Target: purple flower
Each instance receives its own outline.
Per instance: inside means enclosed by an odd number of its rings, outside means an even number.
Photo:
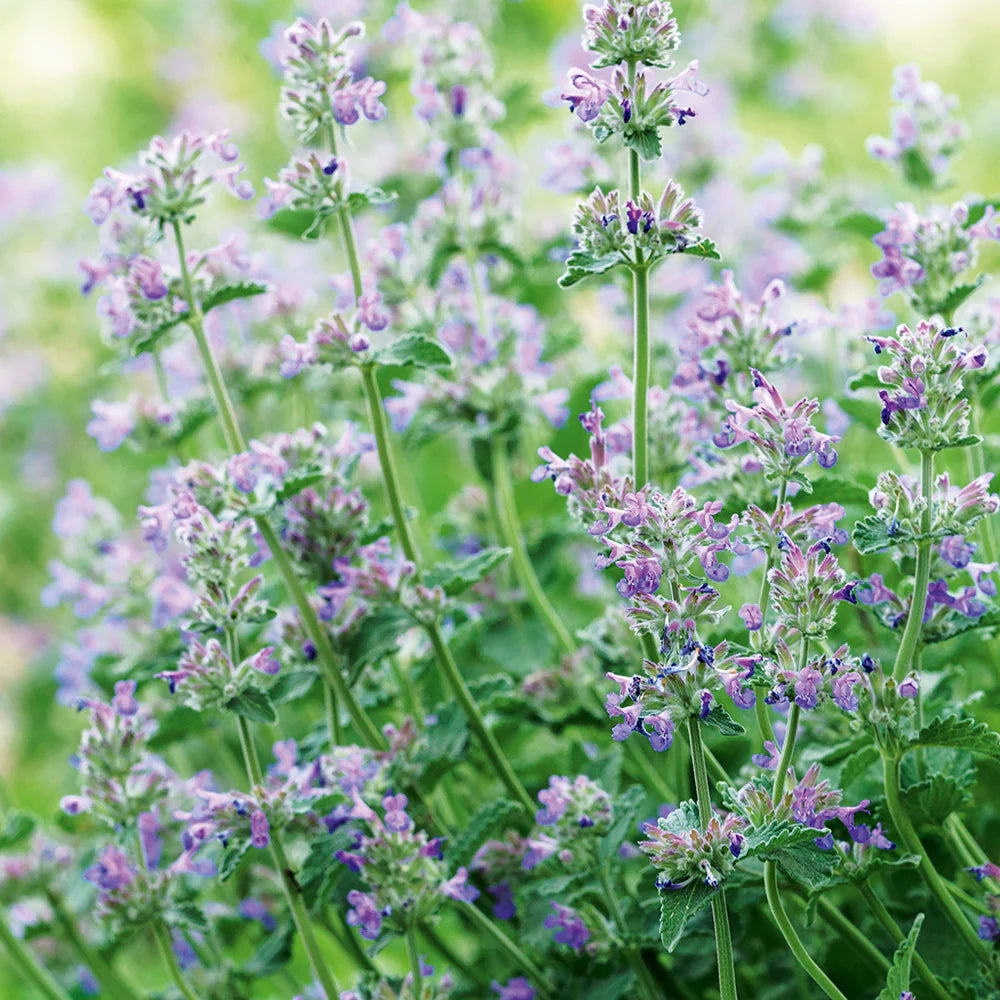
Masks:
[[[250,897],[241,901],[238,906],[238,914],[246,919],[260,921],[269,932],[275,930],[277,925],[275,918],[260,900]]]
[[[543,923],[544,927],[555,931],[553,938],[556,943],[567,944],[576,951],[580,951],[591,935],[589,931],[578,914],[573,909],[561,905],[553,901],[551,905],[556,912],[547,916]]]
[[[508,981],[506,985],[502,985],[494,979],[491,983],[491,989],[498,994],[501,1000],[533,1000],[536,994],[535,990],[524,977],[517,977]]]
[[[760,629],[763,625],[763,616],[760,607],[756,604],[751,604],[747,603],[740,608],[738,614],[743,619],[748,630],[752,632]]]
[[[120,848],[114,845],[109,845],[104,850],[97,863],[86,870],[83,874],[85,879],[104,893],[113,891],[127,887],[134,881],[136,873],[130,864],[126,855]]]
[[[352,890],[348,893],[347,900],[352,908],[347,911],[347,925],[358,927],[362,936],[368,940],[375,940],[378,936],[382,921],[382,917],[375,903],[373,896],[357,890]]]
[[[468,872],[465,867],[460,867],[452,878],[442,883],[439,887],[440,893],[453,899],[470,903],[475,901],[480,894],[476,888],[467,884]]]
[[[981,915],[979,919],[978,932],[979,939],[990,941],[995,941],[1000,938],[1000,922],[996,917],[985,915]]]
[[[101,400],[94,400],[91,404],[93,419],[87,424],[86,433],[97,441],[98,448],[103,452],[115,451],[133,431],[135,427],[135,413],[133,405],[126,402],[108,402]]]
[[[264,812],[260,809],[256,809],[252,812],[250,821],[251,835],[250,842],[252,846],[258,849],[266,848],[270,842],[270,828],[268,820]]]
[[[403,794],[397,795],[385,795],[382,803],[385,810],[385,824],[387,829],[394,833],[404,833],[413,827],[412,820],[405,811],[408,801],[407,796]]]
[[[272,658],[271,654],[275,651],[273,646],[269,646],[263,648],[255,654],[249,660],[250,665],[256,670],[267,675],[274,675],[280,672],[280,665],[278,661]]]
[[[158,866],[162,850],[162,842],[159,834],[160,826],[157,814],[151,811],[147,811],[139,814],[137,818],[137,824],[144,857],[147,868],[154,869]]]
[[[493,906],[493,914],[496,919],[503,920],[513,919],[517,912],[512,890],[508,882],[504,881],[496,885],[488,887],[488,891],[496,900]]]
[[[138,703],[133,696],[136,689],[136,681],[126,680],[114,683],[114,694],[111,704],[117,714],[123,717],[131,717],[136,715],[139,709]]]
[[[942,559],[958,570],[964,568],[969,564],[976,549],[976,545],[966,542],[964,536],[960,535],[946,537],[941,543],[939,553]]]

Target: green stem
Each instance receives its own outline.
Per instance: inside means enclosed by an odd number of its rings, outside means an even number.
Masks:
[[[800,717],[800,707],[793,701],[790,705],[784,741],[776,771],[772,799],[775,806],[783,795],[787,781],[787,772],[790,766],[794,751]],[[802,639],[802,648],[805,648],[806,640]],[[800,661],[805,661],[805,655],[800,656]]]
[[[786,912],[778,884],[776,863],[767,860],[764,867],[765,889],[772,915],[786,943],[802,968],[823,991],[830,1000],[847,1000],[846,996],[834,984],[813,959],[799,937]]]
[[[633,428],[633,467],[634,491],[641,492],[648,482],[648,451],[647,398],[650,376],[649,313],[648,290],[648,268],[642,263],[633,268],[633,396],[632,418]]]
[[[920,636],[922,621],[927,599],[931,561],[931,540],[928,536],[931,531],[934,464],[934,452],[925,450],[921,455],[921,489],[925,504],[921,518],[921,540],[917,543],[916,566],[913,591],[908,616],[893,668],[893,676],[897,683],[902,680],[910,669]]]
[[[640,950],[634,947],[627,947],[625,951],[626,957],[635,974],[642,994],[649,1000],[661,1000],[662,996],[655,983],[648,968],[642,958]],[[598,868],[601,885],[612,914],[618,934],[624,936],[628,928],[616,894],[610,880],[606,863]]]
[[[265,516],[255,516],[254,520],[297,608],[304,629],[317,651],[317,659],[324,677],[336,696],[345,706],[360,735],[373,747],[384,750],[387,746],[385,739],[347,686],[326,632],[311,605],[305,590],[277,534]],[[246,451],[246,445],[220,369],[205,333],[200,305],[194,294],[186,259],[180,224],[175,222],[173,229],[180,265],[184,295],[188,305],[186,321],[194,336],[208,379],[227,447],[234,454]]]
[[[470,966],[468,962],[461,958],[447,942],[441,938],[429,923],[421,923],[420,929],[430,946],[437,950],[447,963],[455,967],[471,982],[476,983],[484,992],[488,984],[488,978],[481,969]]]
[[[986,562],[997,562],[998,549],[992,517],[988,516],[983,518],[978,526],[978,533],[986,552]],[[987,470],[983,441],[980,441],[967,449],[967,459],[969,475],[974,479],[984,474]],[[970,417],[970,429],[973,434],[981,437],[981,433],[978,409],[978,387],[974,383],[969,387]]]
[[[79,930],[76,921],[66,908],[60,896],[50,888],[45,888],[45,894],[55,917],[67,941],[77,954],[80,960],[93,974],[103,991],[117,1000],[135,1000],[136,992],[124,982],[108,961],[103,957],[98,949],[93,947],[84,939]]]
[[[907,852],[920,856],[918,870],[925,884],[948,919],[971,952],[981,961],[987,961],[990,952],[955,901],[931,860],[907,812],[902,799],[900,783],[900,758],[883,754],[886,803],[897,835]]]
[[[324,909],[320,918],[321,924],[340,945],[350,953],[360,969],[378,973],[378,968],[365,950],[359,943],[356,935],[351,927],[346,924],[343,912],[339,908],[331,906]],[[333,913],[334,917],[329,916]]]
[[[421,963],[414,930],[410,928],[405,935],[406,939],[408,955],[413,979],[413,995],[416,1000],[421,1000],[423,991],[423,982],[421,968]]]
[[[47,1000],[71,1000],[69,995],[40,963],[29,948],[11,932],[5,916],[0,916],[0,941],[3,945],[15,968],[22,978],[33,986]]]
[[[270,849],[275,868],[279,875],[296,928],[306,950],[314,978],[319,982],[328,1000],[337,1000],[340,994],[340,987],[324,959],[292,868],[284,848],[280,832],[275,826],[270,829]],[[253,788],[264,787],[264,776],[248,721],[244,716],[235,715],[248,776]]]
[[[198,996],[193,991],[186,980],[175,955],[166,924],[161,920],[157,920],[152,925],[154,936],[163,962],[166,967],[171,978],[185,1000],[199,1000]]]
[[[731,935],[724,891],[718,891],[712,895],[712,908],[716,945],[721,1000],[734,1000],[738,997]],[[712,806],[704,750],[701,738],[699,719],[688,718],[687,725],[699,818],[702,830],[706,830],[712,818]]]
[[[497,506],[505,542],[512,550],[512,558],[519,577],[529,596],[536,613],[546,622],[566,654],[573,654],[576,648],[569,631],[545,592],[536,574],[528,552],[516,505],[506,439],[501,435],[494,435],[491,446],[493,486],[497,496]]]
[[[875,917],[887,932],[894,943],[898,946],[906,936],[870,885],[866,882],[860,882],[858,888]],[[952,996],[941,984],[918,952],[914,951],[912,958],[912,962],[924,984],[938,1000],[953,1000]]]
[[[426,630],[437,659],[446,680],[460,706],[482,749],[491,763],[494,771],[507,789],[529,814],[534,812],[535,806],[487,725],[461,674],[446,642],[439,624],[435,622],[426,626]]]
[[[864,954],[875,967],[884,973],[890,968],[890,962],[872,943],[868,936],[861,932],[826,896],[820,895],[818,899],[818,914],[846,941],[853,945],[854,949]]]
[[[488,935],[516,963],[517,967],[529,976],[533,985],[541,995],[552,997],[553,994],[543,969],[516,944],[488,917],[471,902],[463,911],[470,917],[479,930]]]

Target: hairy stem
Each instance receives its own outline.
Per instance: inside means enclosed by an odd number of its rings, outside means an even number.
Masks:
[[[317,660],[324,678],[331,687],[339,702],[343,703],[360,735],[372,746],[384,750],[387,745],[383,735],[354,696],[347,685],[326,632],[319,620],[299,577],[278,536],[266,516],[255,516],[254,521],[284,581],[287,590],[297,608],[304,630],[317,651]],[[246,444],[216,359],[206,336],[200,305],[195,296],[185,258],[184,244],[180,224],[174,223],[174,233],[180,264],[183,289],[188,306],[186,321],[192,331],[202,359],[228,449],[234,454],[246,451]]]
[[[712,909],[716,946],[721,1000],[734,1000],[738,997],[731,935],[728,916],[728,909],[723,891],[716,891],[712,898]],[[698,719],[689,719],[687,725],[700,825],[705,831],[712,817],[712,808],[706,763]]]
[[[867,882],[860,882],[858,888],[875,917],[887,932],[897,946],[907,937],[882,902],[878,895]],[[912,958],[912,963],[924,984],[938,1000],[953,1000],[952,996],[941,984],[918,952],[914,951]]]
[[[410,928],[405,935],[408,955],[413,981],[413,995],[416,1000],[421,1000],[423,989],[421,962],[414,929]]]
[[[924,450],[921,454],[921,489],[925,504],[921,518],[921,538],[917,544],[915,579],[909,612],[893,668],[893,676],[898,684],[911,668],[919,639],[927,599],[931,561],[931,540],[929,536],[931,527],[934,466],[934,452]]]
[[[161,958],[174,984],[186,1000],[200,1000],[187,982],[173,949],[168,929],[165,923],[161,920],[157,920],[152,924],[153,932]]]
[[[954,899],[930,858],[909,816],[902,798],[900,783],[900,758],[883,754],[886,801],[896,834],[907,851],[920,857],[918,871],[927,887],[943,912],[970,951],[981,961],[987,961],[990,952]]]
[[[545,592],[536,574],[530,558],[516,506],[506,440],[500,434],[492,438],[491,450],[493,485],[497,498],[497,504],[504,541],[512,550],[512,557],[518,575],[538,616],[544,620],[566,654],[575,653],[575,645],[569,631]]]
[[[633,268],[633,325],[634,333],[633,356],[633,404],[632,408],[633,438],[633,468],[634,488],[636,492],[642,491],[648,482],[648,451],[647,396],[650,378],[650,364],[648,281],[648,269],[643,263]]]
[[[306,950],[314,977],[320,984],[328,1000],[338,1000],[340,988],[322,953],[292,868],[284,848],[280,831],[275,827],[270,830],[270,849],[275,868],[278,873],[299,936]],[[264,775],[248,720],[240,715],[235,715],[248,776],[253,788],[264,787]]]
[[[11,932],[5,916],[0,916],[0,940],[14,967],[22,978],[37,990],[39,994],[49,1000],[71,1000],[69,995],[40,963],[25,943]]]

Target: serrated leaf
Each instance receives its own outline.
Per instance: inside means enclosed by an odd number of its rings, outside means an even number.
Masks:
[[[787,876],[811,889],[823,886],[839,863],[841,855],[835,850],[824,850],[811,843],[792,845],[765,852],[761,852],[760,856],[775,863]],[[821,831],[811,831],[814,838]]]
[[[866,850],[863,856],[865,861],[855,870],[848,873],[849,879],[854,882],[861,882],[867,880],[874,872],[885,868],[908,867],[916,867],[920,861],[920,856],[912,854],[902,854],[895,850]]]
[[[296,875],[296,879],[302,891],[303,900],[310,911],[321,909],[327,904],[337,882],[346,870],[345,865],[336,858],[337,851],[350,848],[354,841],[354,832],[352,826],[344,824],[329,835],[321,837],[310,844],[310,849]]]
[[[971,796],[970,790],[944,774],[935,774],[923,781],[911,785],[903,790],[903,801],[913,820],[937,826],[942,818],[958,810],[970,800]]]
[[[722,735],[731,737],[743,735],[746,731],[744,727],[734,719],[729,714],[721,705],[715,704],[701,720],[702,724],[718,730]]]
[[[978,753],[1000,760],[1000,736],[986,725],[971,718],[940,717],[933,720],[906,743],[903,748],[904,753],[922,746],[949,747]]]
[[[249,838],[236,841],[231,840],[224,849],[218,865],[217,876],[221,881],[225,881],[232,876],[250,849],[250,843]]]
[[[916,147],[912,146],[902,152],[900,159],[904,177],[909,184],[919,188],[929,188],[935,185],[935,174],[932,168],[925,158]]]
[[[971,434],[960,438],[949,440],[930,450],[937,451],[954,448],[959,448],[972,447],[981,443],[983,440],[981,436],[975,434]]]
[[[453,844],[449,847],[448,856],[456,865],[468,865],[471,861],[472,857],[485,840],[501,835],[509,825],[515,825],[525,815],[520,804],[507,799],[498,799],[485,803],[477,809]]]
[[[718,251],[716,243],[712,240],[708,238],[702,238],[701,240],[684,248],[681,252],[689,254],[694,254],[704,259],[721,260],[721,255]]]
[[[372,205],[379,205],[391,203],[397,199],[397,192],[388,192],[379,187],[369,186],[362,190],[350,192],[346,200],[347,211],[354,212],[360,211]]]
[[[267,692],[272,704],[279,705],[301,698],[309,692],[317,680],[318,674],[314,671],[306,670],[298,671],[282,671],[273,685],[269,688]]]
[[[456,596],[480,581],[508,558],[512,552],[510,548],[489,547],[458,562],[449,562],[439,563],[426,571],[423,581],[429,586],[441,586],[447,596]]]
[[[287,478],[276,493],[276,499],[280,501],[286,500],[323,481],[326,477],[326,473],[322,470],[309,470]]]
[[[19,810],[13,810],[5,815],[3,827],[0,831],[0,850],[5,850],[15,847],[27,839],[34,831],[37,821],[33,815]]]
[[[761,857],[768,856],[784,848],[805,844],[811,844],[820,832],[814,829],[793,821],[775,819],[757,827],[750,828],[744,835],[743,847],[740,853],[739,861],[751,857]]]
[[[515,248],[498,240],[485,240],[477,245],[476,250],[478,254],[495,256],[504,260],[516,270],[524,270],[525,262]]]
[[[267,693],[254,687],[249,687],[234,698],[225,703],[227,709],[252,721],[260,723],[273,723],[277,721],[277,715],[273,705]]]
[[[615,820],[606,834],[601,838],[598,848],[598,857],[601,862],[606,862],[617,855],[630,829],[636,830],[636,817],[639,807],[646,797],[645,790],[638,786],[633,786],[614,799],[614,808]]]
[[[427,369],[442,369],[451,367],[452,359],[441,345],[420,334],[410,333],[399,337],[386,347],[374,352],[374,359],[377,364],[406,367],[410,366]]]
[[[980,288],[985,280],[985,275],[979,275],[973,282],[959,285],[952,288],[946,297],[937,304],[936,311],[944,315],[950,314],[961,305]]]
[[[870,770],[874,764],[880,760],[879,750],[873,745],[868,745],[849,756],[844,763],[837,786],[845,790]]]
[[[129,352],[134,356],[153,350],[166,333],[185,321],[185,314],[178,315],[158,325],[141,337],[133,339],[129,344]]]
[[[627,132],[623,135],[624,144],[627,148],[636,152],[642,160],[647,161],[659,158],[661,154],[661,142],[658,128],[654,127],[644,128],[644,129]]]
[[[201,302],[201,311],[206,313],[219,306],[230,302],[263,294],[271,290],[271,286],[266,283],[249,281],[240,281],[220,285],[209,291]]]
[[[857,551],[862,555],[876,552],[911,541],[913,537],[901,528],[897,528],[894,534],[890,534],[890,526],[880,518],[875,515],[869,515],[855,523],[852,533],[852,541]]]
[[[600,255],[594,255],[583,249],[576,249],[569,254],[566,263],[566,272],[557,280],[560,287],[567,288],[589,277],[605,273],[623,261],[617,252]]]
[[[916,916],[910,931],[906,937],[899,945],[895,953],[888,973],[886,986],[879,994],[878,1000],[899,1000],[904,992],[909,990],[911,977],[911,964],[916,945],[917,938],[925,915],[921,913]]]
[[[702,881],[695,881],[680,889],[660,889],[660,921],[659,925],[661,942],[668,952],[672,951],[682,936],[687,923],[710,904],[714,894],[720,890],[711,888]]]
[[[281,970],[292,958],[295,933],[295,924],[287,920],[277,929],[267,934],[261,946],[243,967],[242,972],[252,979],[267,977]]]
[[[344,648],[345,657],[351,668],[352,676],[357,676],[366,666],[375,664],[398,649],[399,639],[414,623],[412,616],[404,609],[396,605],[388,605],[376,610],[364,620],[363,627],[353,634]]]

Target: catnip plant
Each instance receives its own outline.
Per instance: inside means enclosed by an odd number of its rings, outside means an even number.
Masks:
[[[67,621],[55,667],[57,712],[79,712],[79,739],[50,824],[5,803],[0,830],[0,942],[28,997],[193,1000],[457,1000],[851,998],[959,1000],[1000,995],[1000,850],[996,849],[998,553],[990,462],[999,310],[984,294],[997,202],[976,196],[941,203],[969,134],[955,100],[909,65],[897,69],[889,136],[869,139],[867,152],[890,168],[882,189],[838,191],[824,184],[816,151],[774,167],[778,181],[732,176],[722,97],[746,69],[725,61],[726,28],[689,33],[706,54],[675,69],[683,34],[669,2],[611,0],[587,6],[557,103],[569,135],[555,144],[540,203],[511,119],[542,119],[551,140],[557,112],[505,85],[483,24],[439,6],[353,4],[350,18],[312,9],[267,41],[284,161],[257,184],[230,131],[174,126],[122,166],[107,167],[86,198],[92,245],[81,269],[120,398],[94,400],[87,430],[110,469],[130,451],[142,456],[145,481],[121,510],[81,477],[68,482],[51,525],[60,547],[41,601]],[[831,277],[786,264],[840,239],[864,265],[858,301],[839,301]],[[766,205],[743,234],[732,195]],[[586,340],[605,325],[606,357]],[[235,211],[247,232],[224,231]]]

